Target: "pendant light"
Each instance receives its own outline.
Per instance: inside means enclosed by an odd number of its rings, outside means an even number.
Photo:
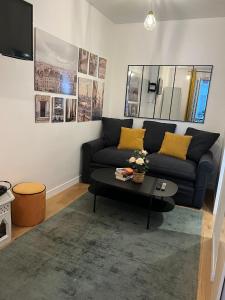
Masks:
[[[146,30],[153,31],[156,26],[156,21],[153,11],[150,11],[147,16],[144,23],[144,26]]]
[[[152,9],[152,2],[151,5],[151,9],[148,14],[144,22],[144,26],[146,30],[153,31],[156,26],[156,19]]]

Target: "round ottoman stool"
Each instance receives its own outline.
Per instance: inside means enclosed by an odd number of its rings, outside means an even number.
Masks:
[[[23,183],[15,185],[12,190],[15,197],[15,199],[12,204],[12,221],[14,225],[26,227],[31,227],[40,223],[44,220],[45,216],[46,206],[46,189],[45,185],[38,183],[33,183],[29,182],[27,183]]]

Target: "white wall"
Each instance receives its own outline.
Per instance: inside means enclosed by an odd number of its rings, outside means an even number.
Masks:
[[[40,181],[47,185],[49,191],[69,181],[74,182],[80,174],[80,152],[81,144],[86,141],[91,140],[98,137],[100,129],[100,122],[52,124],[34,124],[34,69],[33,62],[22,61],[0,56],[0,131],[1,135],[0,150],[0,179],[10,180],[13,184],[23,181]],[[34,6],[34,26],[44,30],[74,45],[82,47],[108,59],[107,74],[107,80],[110,80],[109,75],[111,59],[111,39],[112,23],[104,17],[84,0],[29,0]],[[105,101],[107,101],[107,81],[106,86]]]
[[[216,294],[213,299],[219,300],[225,275],[225,251],[224,236],[225,204],[225,175],[224,177],[225,171],[225,151],[224,149],[222,160],[220,178],[219,183],[217,191],[216,204],[214,208],[215,217],[214,220],[212,240],[212,245],[211,268],[211,280],[214,281],[213,290],[213,294]]]
[[[142,24],[134,24],[116,25],[114,29],[114,34],[116,42],[114,45],[114,59],[112,67],[112,77],[110,99],[110,104],[105,114],[116,117],[123,117],[124,106],[126,86],[127,66],[130,64],[179,64],[183,65],[190,64],[196,65],[201,64],[213,64],[214,68],[206,116],[206,120],[204,125],[194,125],[190,123],[184,123],[178,122],[178,132],[183,133],[188,126],[198,127],[203,130],[217,131],[223,133],[225,129],[224,123],[225,105],[225,90],[224,86],[225,74],[225,18],[219,18],[215,19],[203,19],[179,21],[168,21],[158,23],[156,29],[152,32],[146,31]],[[135,119],[135,127],[142,126],[144,119]],[[221,147],[214,146],[215,153],[218,158],[221,151]]]

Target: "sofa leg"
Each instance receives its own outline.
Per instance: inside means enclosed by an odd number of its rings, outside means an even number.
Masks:
[[[91,182],[90,181],[90,177],[88,176],[89,177],[85,176],[81,176],[81,182],[86,184],[90,184]]]

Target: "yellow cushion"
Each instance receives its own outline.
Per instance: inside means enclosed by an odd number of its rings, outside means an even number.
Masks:
[[[43,192],[46,188],[45,185],[44,185],[40,183],[36,183],[28,182],[29,183],[25,183],[17,184],[17,185],[13,187],[13,192],[18,193],[16,194],[21,194],[28,195],[35,194]]]
[[[165,135],[161,148],[159,152],[161,154],[172,156],[183,160],[187,160],[186,159],[187,152],[192,138],[192,136],[185,136],[166,132]]]
[[[122,127],[121,130],[120,141],[118,147],[118,149],[140,150],[143,150],[144,138],[146,129],[134,129],[126,128]]]

